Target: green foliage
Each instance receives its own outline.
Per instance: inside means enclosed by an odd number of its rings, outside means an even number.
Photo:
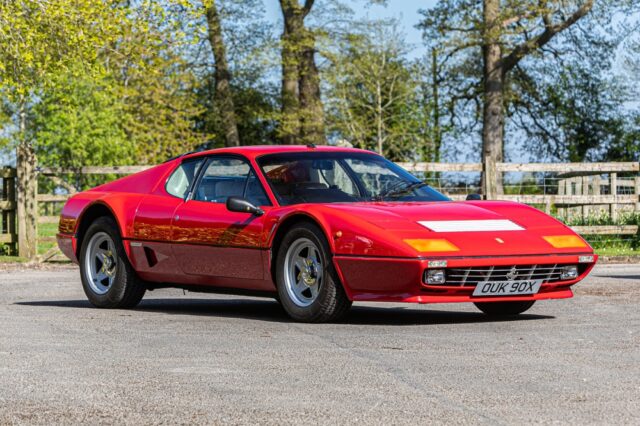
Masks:
[[[617,136],[611,143],[606,152],[604,159],[608,161],[640,161],[640,112],[636,111],[622,118],[621,125],[611,132]]]
[[[327,121],[335,139],[345,140],[358,147],[377,151],[394,160],[403,160],[415,158],[428,158],[433,151],[433,142],[430,137],[429,106],[426,102],[421,83],[421,70],[417,65],[406,61],[401,39],[394,25],[390,25],[383,22],[372,22],[360,32],[349,35],[333,54],[327,54],[332,63],[324,73],[327,83]]]
[[[0,92],[6,114],[19,130],[8,134],[8,143],[25,143],[34,148],[42,165],[76,167],[93,164],[152,163],[195,148],[206,140],[207,135],[196,131],[194,118],[203,112],[196,102],[195,89],[196,79],[188,70],[180,49],[187,43],[185,34],[177,29],[174,22],[166,19],[166,10],[156,2],[146,0],[129,4],[90,0],[58,0],[54,2],[39,0],[27,0],[16,2],[0,2],[1,29],[9,29],[0,33]]]
[[[544,194],[544,189],[540,182],[534,178],[524,178],[520,183],[516,185],[512,185],[507,183],[504,184],[504,193],[508,195],[535,195]]]
[[[115,94],[113,87],[101,87],[93,79],[80,76],[74,70],[54,77],[56,83],[53,89],[45,91],[39,103],[34,106],[32,128],[33,138],[40,162],[46,165],[77,170],[84,166],[115,164],[134,164],[137,159],[135,144],[128,138],[122,125],[122,118],[126,111],[126,107]]]
[[[585,217],[579,216],[573,217],[565,222],[570,226],[587,226],[624,225],[640,225],[640,213],[634,212],[622,212],[615,221],[611,219],[610,215],[608,213],[604,213],[596,215],[590,215]]]
[[[278,96],[274,93],[275,88],[268,85],[252,85],[249,80],[236,79],[240,85],[233,85],[232,89],[239,132],[242,136],[242,143],[247,145],[268,144],[277,143],[277,122],[276,118],[279,114],[279,108],[275,100]],[[200,116],[198,124],[200,128],[213,136],[201,147],[206,148],[224,147],[225,142],[223,137],[221,117],[218,105],[214,102],[215,96],[215,86],[213,78],[207,78],[207,84],[199,88],[198,92],[200,105],[205,108],[205,112]]]
[[[197,103],[196,89],[198,84],[197,78],[184,56],[184,52],[192,47],[193,41],[182,29],[183,23],[172,18],[170,9],[162,2],[143,0],[136,5],[127,7],[127,20],[122,23],[123,37],[113,47],[113,51],[105,51],[104,60],[117,94],[124,104],[123,129],[128,138],[135,146],[136,163],[151,164],[179,154],[193,150],[205,142],[210,135],[197,131],[195,120],[204,111]]]
[[[84,67],[83,74],[99,75],[102,70],[97,58],[102,47],[119,36],[116,25],[123,17],[120,10],[110,7],[107,2],[91,0],[58,0],[54,2],[39,0],[22,0],[18,1],[4,0],[0,2],[0,78],[3,101],[9,103],[24,102],[30,100],[42,89],[47,88],[54,84],[50,77],[68,68],[71,63],[82,63]]]
[[[633,235],[589,235],[583,236],[594,248],[597,253],[608,255],[636,255],[640,254],[640,233]],[[571,218],[564,223],[570,226],[594,226],[617,225],[635,225],[640,226],[640,213],[636,212],[622,212],[615,221],[606,213],[584,217],[579,216]]]

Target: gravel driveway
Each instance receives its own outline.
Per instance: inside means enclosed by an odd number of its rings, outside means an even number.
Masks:
[[[293,423],[384,424],[469,423],[492,424],[541,423],[602,424],[640,423],[640,265],[610,265],[598,267],[587,280],[577,286],[575,299],[539,303],[519,319],[503,321],[488,320],[471,305],[356,304],[344,323],[313,325],[291,323],[272,300],[187,293],[177,290],[153,291],[135,311],[91,309],[83,294],[75,266],[51,267],[40,270],[6,265],[0,271],[0,424],[105,423],[177,423],[286,424]]]

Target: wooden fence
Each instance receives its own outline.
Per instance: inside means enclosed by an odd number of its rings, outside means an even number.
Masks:
[[[0,169],[0,180],[2,181],[0,199],[0,244],[7,247],[7,254],[12,255],[17,255],[17,238],[15,182],[16,174],[15,169],[6,167]]]
[[[544,173],[554,175],[557,179],[557,193],[527,194],[506,194],[498,192],[494,198],[536,205],[551,214],[553,206],[556,212],[573,209],[584,213],[595,208],[603,208],[615,218],[620,210],[629,210],[640,211],[640,165],[636,162],[623,163],[498,163],[495,170],[499,173]],[[116,167],[85,167],[78,171],[44,168],[39,171],[41,179],[50,179],[55,189],[54,193],[38,194],[37,199],[38,224],[57,223],[60,208],[69,197],[75,192],[75,188],[60,176],[72,174],[93,175],[126,175],[145,170],[149,166],[118,166]],[[17,251],[16,221],[15,182],[15,169],[7,168],[0,168],[0,176],[3,182],[3,191],[0,200],[0,210],[2,214],[2,232],[0,232],[0,243],[8,244],[12,253]],[[484,169],[481,163],[399,163],[405,168],[414,173],[427,175],[451,172],[457,173],[480,172]],[[630,235],[638,233],[638,226],[590,226],[573,228],[578,232],[585,235]],[[39,257],[40,261],[52,258],[56,253],[55,248]],[[449,193],[450,198],[461,200],[465,198],[467,194]],[[632,175],[631,179],[619,180],[619,174]],[[54,241],[53,237],[45,237],[43,241]],[[446,186],[442,191],[447,192]]]
[[[496,164],[497,173],[541,173],[554,174],[558,177],[557,184],[558,188],[556,194],[506,194],[499,192],[491,199],[509,200],[541,206],[547,213],[551,213],[551,206],[559,207],[561,212],[578,207],[583,214],[593,211],[592,207],[599,207],[606,206],[611,217],[615,220],[620,210],[640,211],[640,176],[636,176],[640,169],[640,162],[614,162],[612,163],[500,163]],[[421,173],[426,174],[448,172],[481,172],[483,168],[482,163],[399,163],[406,169],[414,173]],[[617,176],[622,173],[634,175],[632,181],[620,181]],[[460,200],[465,198],[467,194],[449,194],[451,198]],[[620,191],[621,187],[632,187],[633,191]],[[590,181],[593,191],[588,191]],[[603,185],[607,187],[607,191],[602,191]],[[609,179],[603,179],[602,175],[607,175]]]

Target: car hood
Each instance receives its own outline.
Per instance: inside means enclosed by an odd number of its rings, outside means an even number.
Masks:
[[[427,255],[470,256],[498,256],[591,252],[591,247],[558,249],[551,246],[543,237],[554,235],[575,235],[572,230],[557,220],[536,209],[519,203],[496,201],[478,201],[473,202],[391,203],[359,203],[326,205],[339,220],[333,222],[333,228],[345,228],[335,246],[336,252],[348,254],[389,255],[413,255],[420,254],[408,246],[404,239],[446,239],[461,250],[457,252],[431,253]],[[348,223],[361,225],[354,227]]]

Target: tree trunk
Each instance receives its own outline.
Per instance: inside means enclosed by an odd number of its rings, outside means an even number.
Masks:
[[[231,73],[228,65],[220,18],[216,7],[215,0],[210,0],[205,10],[208,28],[209,41],[214,54],[215,64],[215,97],[220,110],[225,137],[225,146],[240,146],[240,141],[231,86]]]
[[[37,251],[37,177],[35,168],[36,164],[36,156],[32,146],[27,142],[26,127],[26,112],[22,104],[19,111],[19,123],[20,141],[16,150],[17,158],[16,166],[17,172],[17,186],[16,190],[18,234],[18,252],[19,256],[32,260],[36,258]]]
[[[376,129],[377,147],[377,151],[379,155],[384,155],[383,151],[384,147],[383,140],[383,119],[382,100],[382,96],[380,82],[378,81],[376,85]]]
[[[305,0],[304,7],[300,5],[299,0],[280,0],[284,23],[284,30],[281,38],[282,50],[282,107],[279,133],[284,144],[306,143],[324,144],[323,111],[320,94],[320,82],[319,73],[315,63],[315,38],[312,32],[304,28],[304,20],[312,8],[314,0]]]
[[[442,133],[440,123],[439,87],[438,71],[437,66],[437,51],[434,47],[432,50],[432,87],[433,109],[433,136],[432,140],[433,146],[433,150],[432,161],[436,162],[440,162],[441,155],[440,154],[442,142]]]
[[[309,30],[304,41],[305,45],[301,53],[300,70],[299,88],[301,115],[301,142],[305,144],[325,144],[324,131],[324,113],[321,99],[319,71],[315,63],[315,37]]]
[[[482,174],[482,188],[487,199],[495,199],[497,195],[502,193],[502,177],[495,170],[496,163],[501,162],[503,158],[504,121],[504,74],[502,66],[502,51],[500,41],[501,26],[499,21],[500,7],[500,0],[484,0],[484,42],[483,46],[484,66],[484,101],[483,108],[482,159],[484,167]]]
[[[299,77],[300,57],[300,40],[304,17],[297,0],[280,0],[284,23],[284,30],[281,38],[282,72],[282,98],[280,130],[279,129],[283,144],[295,144],[300,131]]]

